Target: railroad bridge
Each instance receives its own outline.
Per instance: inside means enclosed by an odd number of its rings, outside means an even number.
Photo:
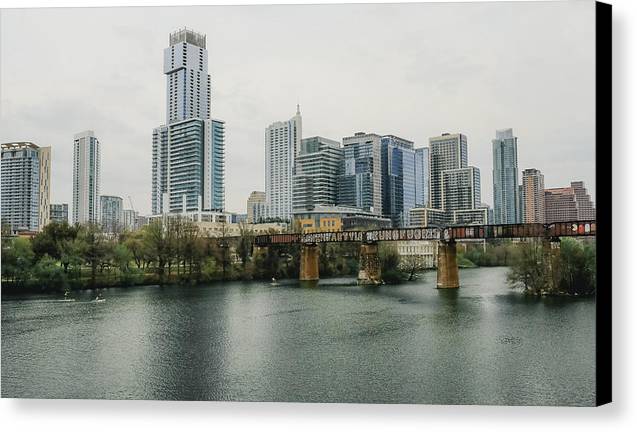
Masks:
[[[541,238],[545,243],[546,247],[554,250],[559,248],[559,238],[564,237],[583,237],[596,235],[596,220],[542,224],[538,223],[522,224],[457,226],[441,228],[437,227],[423,227],[370,230],[366,231],[349,231],[259,235],[255,237],[254,246],[260,248],[274,247],[284,244],[301,244],[299,279],[303,282],[317,282],[319,278],[319,249],[317,245],[321,243],[333,243],[356,242],[361,244],[358,281],[363,285],[374,285],[382,283],[382,278],[377,243],[385,241],[434,241],[438,242],[437,265],[437,288],[456,288],[460,286],[457,261],[457,241],[472,239],[508,239]]]

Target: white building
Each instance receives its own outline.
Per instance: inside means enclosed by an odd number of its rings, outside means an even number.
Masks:
[[[99,218],[100,172],[100,143],[91,129],[74,135],[74,144],[73,181],[73,211],[72,223],[97,223]]]
[[[265,188],[268,216],[270,218],[277,218],[283,220],[290,220],[292,213],[293,180],[295,159],[300,152],[302,132],[302,120],[298,104],[296,115],[287,121],[273,123],[265,129]]]
[[[40,147],[30,142],[14,142],[2,144],[1,185],[1,217],[3,222],[9,223],[14,231],[35,231],[40,230],[49,223],[51,160],[51,147]]]
[[[211,85],[208,70],[208,55],[205,35],[187,29],[183,29],[170,34],[169,41],[170,46],[164,50],[164,73],[166,77],[166,124],[153,129],[152,146],[152,214],[204,210],[223,210],[225,202],[225,121],[210,118]]]
[[[123,198],[116,196],[101,195],[100,198],[100,223],[104,232],[111,233],[118,233],[122,231],[123,227]]]
[[[398,241],[396,244],[397,249],[400,260],[399,266],[404,270],[408,271],[412,269],[419,270],[435,268],[436,264],[437,246],[437,241]]]

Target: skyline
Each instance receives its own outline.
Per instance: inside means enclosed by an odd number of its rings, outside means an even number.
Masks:
[[[52,203],[72,203],[72,158],[73,134],[92,128],[102,144],[102,193],[126,198],[131,194],[136,210],[150,214],[152,128],[165,116],[165,78],[162,72],[162,54],[170,32],[185,26],[208,35],[209,69],[212,76],[212,113],[227,122],[226,210],[245,214],[246,199],[252,190],[264,190],[263,133],[268,124],[290,118],[298,101],[304,116],[304,138],[318,135],[338,141],[359,131],[396,135],[414,141],[416,148],[428,146],[428,138],[445,132],[462,133],[468,137],[469,164],[480,168],[482,175],[482,200],[493,207],[491,142],[497,129],[512,128],[519,139],[519,169],[536,168],[544,172],[547,188],[563,186],[582,179],[596,202],[594,175],[594,59],[591,8],[585,3],[499,5],[496,9],[490,4],[462,5],[462,15],[455,16],[456,4],[283,6],[251,7],[177,7],[99,9],[100,22],[90,21],[99,12],[85,9],[2,11],[1,141],[32,141],[39,146],[52,146]],[[226,44],[224,29],[245,23],[261,37],[251,47],[244,41]],[[466,29],[459,41],[433,38],[443,17],[454,17]],[[286,13],[286,29],[305,28],[302,38],[292,38],[278,27],[261,36],[258,25],[270,24]],[[310,45],[297,64],[283,55],[278,42],[287,41],[292,52],[301,44]],[[355,13],[374,30],[346,33],[349,13]],[[73,57],[60,56],[69,31],[87,36],[73,41]],[[404,31],[399,34],[370,24],[392,18]],[[334,24],[329,35],[314,31],[327,20]],[[75,22],[67,31],[53,15]],[[518,31],[503,40],[496,38],[510,27]],[[381,50],[400,42],[401,52]],[[92,69],[80,60],[101,60]],[[480,51],[481,43],[492,48],[491,54]],[[83,25],[90,27],[97,38],[82,31]],[[15,24],[30,28],[29,33],[20,32]],[[494,18],[498,23],[498,31],[492,32]],[[409,28],[415,21],[423,30]],[[505,48],[521,43],[515,51]],[[307,23],[308,16],[321,19]],[[523,31],[534,31],[534,39]],[[505,14],[511,21],[499,20]]]

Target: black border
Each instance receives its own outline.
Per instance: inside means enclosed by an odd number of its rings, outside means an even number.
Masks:
[[[595,15],[596,47],[596,158],[597,236],[596,240],[597,268],[596,313],[596,406],[612,402],[612,202],[612,37],[612,5],[596,2]]]

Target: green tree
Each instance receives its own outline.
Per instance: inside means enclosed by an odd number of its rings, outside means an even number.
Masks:
[[[31,240],[18,237],[14,238],[3,239],[2,244],[2,278],[20,287],[25,285],[29,280],[31,273],[35,255],[32,249]]]
[[[33,269],[33,276],[40,287],[44,290],[49,290],[64,291],[68,288],[68,284],[66,274],[63,268],[59,265],[57,260],[45,254],[34,266]]]

